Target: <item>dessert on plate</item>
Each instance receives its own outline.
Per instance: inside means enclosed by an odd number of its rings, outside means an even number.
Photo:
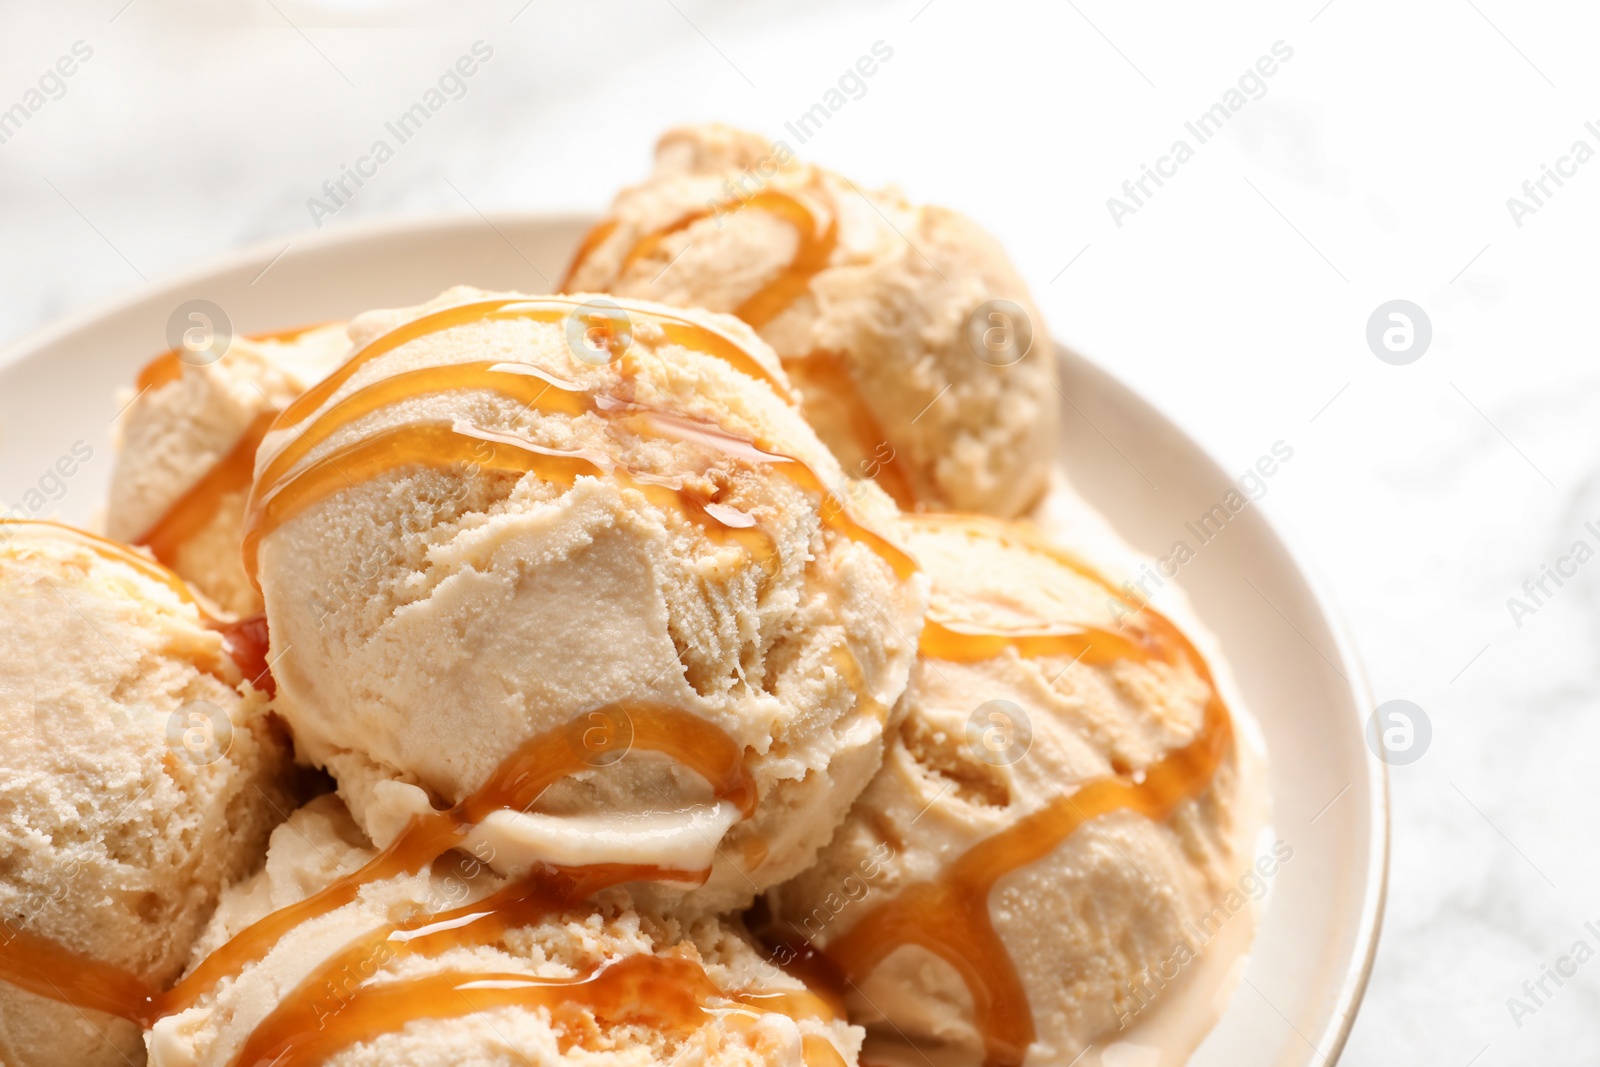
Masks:
[[[780,971],[731,921],[709,914],[683,915],[637,908],[624,893],[603,891],[585,902],[594,886],[581,879],[547,877],[507,880],[464,852],[457,861],[371,883],[354,899],[289,929],[264,955],[187,1007],[156,1022],[150,1040],[151,1067],[240,1062],[378,1067],[395,1064],[557,1063],[577,1045],[583,1062],[599,1065],[801,1063],[827,1067],[853,1058],[862,1038],[836,1003],[808,991],[802,982]],[[327,794],[301,809],[275,831],[263,871],[226,892],[195,955],[201,961],[275,910],[296,905],[372,860],[375,851],[337,799]]]
[[[567,291],[600,291],[732,313],[745,321],[772,345],[804,398],[807,416],[847,470],[877,480],[905,508],[975,511],[1010,517],[1024,512],[1044,493],[1053,461],[1058,403],[1054,347],[1024,284],[999,244],[972,221],[948,209],[911,203],[895,189],[865,191],[847,178],[796,160],[787,145],[721,125],[678,128],[661,137],[651,178],[618,194],[610,214],[583,243],[562,287]]]
[[[145,557],[115,543],[49,523],[0,521],[0,856],[0,944],[0,1060],[8,1064],[120,1064],[143,1053],[138,1026],[96,1010],[137,986],[175,981],[223,888],[257,867],[269,833],[291,806],[289,747],[261,692],[248,685],[235,656],[236,635],[203,608],[182,582]]]
[[[134,385],[134,394],[116,422],[120,447],[106,511],[106,531],[112,538],[143,547],[226,610],[247,615],[261,612],[260,596],[245,572],[239,552],[244,509],[252,481],[256,450],[277,412],[335,367],[350,346],[344,323],[232,339],[221,354],[168,352],[145,366]]]
[[[356,313],[348,322],[238,340],[212,363],[167,354],[144,370],[125,416],[107,523],[121,543],[55,524],[0,524],[3,729],[0,1051],[6,1064],[150,1063],[159,1067],[728,1064],[851,1067],[906,1059],[1001,1067],[1072,1064],[1146,1015],[1148,979],[1236,879],[1256,827],[1239,725],[1196,641],[1026,518],[1052,473],[1054,361],[1025,289],[993,241],[956,215],[857,188],[752,136],[710,126],[664,137],[656,170],[579,249],[562,295],[449,290],[422,305]],[[1007,317],[999,350],[968,335],[992,313]],[[1187,1056],[1201,1019],[1169,1053]],[[1014,345],[1018,315],[1038,336]]]
[[[1162,968],[1234,876],[1238,858],[1238,782],[1228,714],[1204,661],[1174,625],[1027,528],[983,516],[908,516],[904,542],[932,579],[932,600],[915,669],[881,770],[810,870],[771,892],[773,916],[783,934],[804,939],[831,958],[847,978],[853,1017],[969,1054],[971,1061],[1069,1063],[1135,1011],[1141,975]],[[837,887],[853,876],[861,891],[843,905]]]
[[[523,747],[571,722],[570,775],[551,782],[534,811],[494,811],[474,828],[504,872],[540,860],[567,863],[640,862],[711,875],[692,895],[697,905],[728,911],[803,869],[878,767],[887,713],[906,684],[925,603],[925,583],[909,557],[878,531],[894,520],[894,505],[868,485],[846,502],[831,489],[845,478],[800,415],[772,351],[736,318],[624,300],[595,312],[590,297],[540,298],[457,289],[424,306],[383,314],[388,329],[283,413],[263,443],[245,535],[245,555],[262,586],[277,664],[278,710],[292,727],[301,756],[329,769],[366,832],[385,846],[413,815],[465,800]],[[750,780],[735,791],[728,779],[736,765]]]

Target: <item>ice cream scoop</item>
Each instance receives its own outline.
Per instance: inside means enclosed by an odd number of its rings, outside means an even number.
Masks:
[[[545,785],[511,805],[463,813],[464,835],[493,849],[502,872],[537,863],[634,863],[709,877],[689,895],[704,908],[730,908],[805,867],[879,764],[885,720],[909,673],[926,593],[913,561],[883,534],[895,508],[877,489],[849,481],[801,417],[773,352],[736,318],[600,297],[532,297],[453,290],[426,306],[357,318],[351,333],[368,340],[349,361],[283,412],[262,445],[246,533],[246,558],[256,562],[271,629],[279,711],[292,724],[299,756],[329,768],[362,828],[386,846],[415,818],[457,804],[519,765]]]
[[[819,947],[848,978],[854,1019],[991,1065],[1070,1063],[1091,1043],[1141,1012],[1149,974],[1166,983],[1198,952],[1213,900],[1236,875],[1242,825],[1232,722],[1205,661],[1175,626],[1023,526],[968,516],[909,516],[905,539],[933,581],[923,647],[881,770],[812,868],[770,894],[778,935]]]
[[[177,978],[224,885],[244,877],[258,864],[269,832],[291,806],[286,783],[291,758],[280,728],[268,719],[262,694],[236,688],[242,677],[222,633],[173,574],[122,546],[54,524],[2,522],[0,531],[0,896],[0,1061],[16,1066],[123,1064],[142,1059],[139,1027],[119,1015],[137,1015],[141,992]]]
[[[788,145],[718,125],[671,130],[657,145],[655,171],[648,180],[619,194],[609,215],[579,248],[563,288],[571,291],[602,291],[737,314],[773,346],[804,396],[807,416],[849,473],[878,480],[901,504],[1013,516],[1028,508],[1044,491],[1055,445],[1056,371],[1052,343],[1025,286],[995,239],[955,211],[910,203],[895,190],[864,191],[846,178],[796,161]]]
[[[472,854],[459,853],[425,871],[368,883],[357,898],[289,929],[263,954],[182,1011],[157,1021],[148,1039],[152,1067],[217,1067],[270,1062],[282,1067],[368,1067],[430,1063],[515,1064],[563,1062],[569,1058],[599,1065],[706,1064],[835,1067],[855,1064],[861,1032],[844,1021],[837,1005],[809,990],[754,947],[737,928],[716,917],[681,918],[640,908],[615,889],[585,901],[579,874],[538,873],[526,880],[508,883]],[[263,872],[228,891],[196,953],[197,962],[226,951],[241,932],[370,863],[376,853],[335,797],[326,795],[297,812],[275,833]]]
[[[255,450],[275,414],[336,366],[350,346],[343,323],[235,338],[219,353],[167,352],[143,369],[135,386],[135,396],[117,420],[120,450],[110,490],[106,527],[112,537],[148,547],[156,556],[228,611],[247,616],[261,611],[260,597],[240,563],[240,529],[253,472]]]

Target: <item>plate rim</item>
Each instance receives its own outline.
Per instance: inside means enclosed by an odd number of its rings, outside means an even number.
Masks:
[[[202,285],[217,276],[255,267],[266,269],[291,248],[304,253],[397,238],[416,238],[488,227],[516,251],[503,229],[591,225],[604,216],[583,209],[523,210],[482,213],[446,212],[352,220],[328,230],[304,229],[262,239],[200,260],[198,264],[91,301],[79,309],[49,321],[0,346],[0,372],[79,331],[169,293]],[[1340,982],[1328,1021],[1312,1050],[1329,1064],[1337,1063],[1345,1049],[1374,969],[1387,903],[1392,821],[1387,765],[1368,749],[1365,756],[1368,771],[1369,837],[1366,875],[1355,933],[1355,950]],[[1257,516],[1287,557],[1327,627],[1359,719],[1353,727],[1365,733],[1359,710],[1373,705],[1371,688],[1344,615],[1288,521],[1265,501],[1256,503]],[[1109,368],[1072,346],[1056,342],[1059,362],[1094,376],[1162,423],[1219,477],[1227,479],[1226,468],[1180,421]]]
[[[1356,950],[1338,988],[1329,1021],[1312,1050],[1330,1066],[1340,1061],[1361,1006],[1374,968],[1387,904],[1391,834],[1388,765],[1363,744],[1368,775],[1368,801],[1372,811],[1366,875],[1356,930]],[[1358,718],[1354,726],[1364,734],[1366,725],[1359,717],[1362,709],[1374,706],[1370,682],[1353,640],[1346,619],[1317,568],[1310,560],[1290,524],[1273,505],[1261,500],[1252,504],[1267,531],[1286,554],[1328,628]],[[1162,407],[1109,369],[1072,346],[1056,341],[1059,363],[1101,378],[1101,386],[1108,386],[1167,425],[1219,478],[1229,478],[1220,460]]]

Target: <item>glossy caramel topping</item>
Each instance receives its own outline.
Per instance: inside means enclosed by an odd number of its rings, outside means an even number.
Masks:
[[[407,466],[533,474],[547,482],[569,487],[581,476],[608,477],[643,494],[658,506],[686,515],[715,537],[740,543],[756,560],[765,561],[774,553],[772,540],[748,515],[701,498],[672,481],[620,469],[608,456],[592,450],[556,451],[514,437],[459,422],[431,421],[398,426],[336,450],[273,486],[259,482],[247,515],[243,545],[246,573],[256,575],[260,542],[287,521],[335,493]]]
[[[541,479],[568,486],[580,475],[607,476],[645,493],[657,505],[685,515],[718,537],[738,541],[764,566],[774,553],[774,542],[750,517],[719,502],[689,493],[676,481],[620,468],[606,456],[590,451],[556,452],[523,439],[457,422],[418,423],[386,430],[340,449],[304,467],[297,466],[338,430],[371,413],[413,397],[454,389],[484,389],[515,400],[531,410],[574,416],[590,412],[629,424],[644,433],[707,445],[740,462],[771,468],[820,498],[823,523],[847,537],[867,544],[905,578],[916,570],[914,559],[860,522],[807,464],[709,424],[632,406],[618,399],[587,392],[525,364],[472,362],[404,371],[355,390],[312,419],[302,431],[272,453],[254,487],[246,517],[243,549],[246,572],[256,581],[260,541],[297,514],[343,489],[410,465],[537,474]],[[348,381],[355,367],[390,349],[382,337],[285,411],[273,429],[293,428],[327,403],[314,394],[339,381]],[[417,322],[444,316],[424,332],[496,316],[556,316],[555,308],[506,311],[504,301],[488,301],[440,312]],[[404,335],[395,345],[414,338],[409,325],[385,337]],[[691,324],[666,324],[664,330],[701,329]]]
[[[263,613],[229,622],[215,622],[210,627],[221,633],[230,656],[245,678],[269,697],[276,696],[276,683],[271,673],[268,655],[270,640],[267,621]]]
[[[252,483],[257,449],[277,413],[269,410],[256,416],[230,451],[197,482],[178,498],[152,527],[133,540],[133,544],[149,548],[156,559],[168,566],[174,566],[181,546],[209,525],[228,494],[247,492]]]
[[[365,983],[360,978],[401,955],[434,958],[452,948],[496,945],[509,930],[534,924],[608,886],[641,879],[686,878],[702,880],[710,872],[673,872],[651,867],[612,866],[559,869],[544,868],[478,902],[442,913],[427,913],[381,927],[352,941],[304,978],[255,1029],[234,1062],[237,1067],[318,1063],[342,1047],[400,1029],[412,1019],[448,1017],[497,1006],[550,1007],[558,1027],[574,1011],[587,1011],[601,1027],[631,1020],[681,1035],[710,1021],[706,1007],[722,1000],[754,1013],[780,1013],[795,1019],[831,1020],[843,1016],[831,1003],[805,990],[723,993],[697,965],[686,960],[640,955],[611,961],[580,978],[561,980],[538,979],[522,974],[502,975],[453,972],[419,979]],[[831,1067],[840,1061],[830,1041],[808,1038],[805,1049],[808,1066]],[[518,991],[512,999],[493,1001],[458,997],[469,985]],[[440,1015],[431,1003],[439,993],[456,994],[457,1006]],[[629,1017],[622,1012],[627,1000],[611,1000],[611,992],[625,993],[639,1014]],[[616,972],[616,989],[602,984],[602,976]],[[563,1048],[578,1042],[570,1032],[564,1036]],[[675,987],[666,996],[662,982]]]
[[[155,357],[142,368],[135,379],[135,386],[138,392],[155,389],[181,378],[184,364],[175,350],[170,350]]]
[[[827,224],[820,229],[812,209],[799,197],[774,189],[764,189],[747,198],[728,200],[714,209],[708,208],[686,214],[673,223],[642,238],[625,257],[619,274],[637,260],[651,255],[667,237],[706,217],[752,208],[776,215],[792,225],[797,237],[797,246],[790,262],[738,307],[733,313],[757,330],[772,321],[808,290],[812,277],[828,266],[837,244],[837,217],[830,214]]]
[[[726,734],[697,715],[670,706],[640,702],[627,702],[598,710],[630,721],[632,730],[594,731],[591,711],[524,742],[483,786],[451,810],[415,817],[395,841],[357,871],[294,904],[276,911],[250,926],[201,963],[186,979],[160,999],[162,1014],[185,1010],[224,978],[234,976],[263,956],[291,928],[350,903],[364,884],[419,871],[446,852],[462,844],[469,829],[497,810],[527,811],[547,787],[564,778],[593,768],[596,757],[619,746],[665,754],[705,778],[718,798],[733,803],[747,819],[754,811],[757,798],[754,780],[744,765],[742,749]],[[616,873],[609,867],[585,869],[601,881],[593,888],[577,885],[581,897],[595,891]]]
[[[667,872],[651,867],[606,866],[568,871],[537,870],[529,878],[464,907],[437,913],[423,913],[404,921],[385,925],[350,942],[307,975],[255,1029],[234,1062],[238,1064],[317,1062],[303,1057],[334,1051],[317,1044],[328,1020],[336,1021],[357,1002],[352,980],[376,971],[379,963],[404,955],[434,957],[451,948],[494,944],[510,929],[530,925],[589,894],[581,892],[633,880],[683,876],[681,872]],[[401,1028],[414,1012],[390,1018],[358,1010],[340,1028],[345,1044]]]
[[[882,724],[887,722],[889,710],[872,694],[858,659],[847,643],[841,643],[830,651],[828,659],[857,698],[857,710],[866,712]]]
[[[600,407],[593,396],[579,386],[560,380],[528,364],[483,361],[428,367],[399,373],[379,380],[346,396],[280,449],[274,451],[260,478],[264,493],[270,493],[308,454],[339,430],[370,413],[403,401],[436,392],[477,389],[486,390],[522,403],[526,410],[575,416],[595,411]]]
[[[149,1026],[157,1016],[155,1009],[156,992],[138,977],[119,968],[69,952],[54,941],[11,926],[9,922],[0,934],[0,980],[43,997],[72,1004],[81,1009],[102,1012]]]
[[[525,320],[560,325],[575,315],[592,329],[611,330],[611,321],[604,313],[577,300],[560,297],[542,297],[530,299],[490,299],[444,308],[407,322],[381,336],[351,356],[342,366],[292,403],[279,418],[273,430],[283,430],[300,425],[318,411],[338,390],[365,366],[408,343],[452,328],[484,321]],[[660,327],[670,341],[723,360],[749,376],[767,382],[783,399],[792,400],[787,386],[733,340],[712,329],[676,315],[634,308],[624,309],[630,321],[645,321]]]
[[[783,365],[793,380],[811,384],[824,393],[830,402],[842,410],[850,433],[870,469],[868,473],[892,497],[902,510],[911,511],[916,508],[917,501],[909,476],[883,430],[881,424],[863,397],[846,361],[837,353],[819,350],[802,357],[783,360]],[[887,458],[882,458],[881,449],[890,448]]]
[[[548,1010],[553,1024],[567,1035],[562,1051],[578,1043],[572,1036],[592,1030],[641,1024],[661,1031],[686,1035],[711,1020],[705,1005],[720,993],[697,963],[683,959],[641,954],[623,957],[575,978],[540,978],[521,973],[448,972],[363,986],[338,1009],[294,1021],[295,1026],[258,1030],[268,1036],[258,1044],[254,1038],[235,1063],[239,1067],[317,1067],[344,1047],[399,1029],[411,1020],[456,1018],[505,1007]]]
[[[1158,654],[1147,636],[1090,626],[1075,626],[1012,630],[976,628],[952,621],[942,621],[931,617],[926,620],[919,642],[919,654],[929,658],[961,663],[977,662],[997,657],[1009,648],[1022,657],[1063,656],[1094,666],[1102,666],[1124,660],[1147,661]]]
[[[847,1062],[831,1041],[819,1034],[805,1034],[802,1039],[802,1054],[806,1067],[847,1067]]]
[[[830,489],[810,466],[797,458],[770,450],[762,444],[729,434],[724,431],[660,412],[643,412],[634,417],[657,434],[705,443],[735,459],[768,466],[808,492],[816,494],[820,499],[820,517],[823,525],[850,539],[866,545],[887,562],[900,578],[905,579],[921,568],[911,555],[855,518],[846,501]]]
[[[1125,649],[1128,658],[1186,665],[1210,690],[1199,730],[1190,742],[1140,771],[1093,780],[978,844],[950,864],[934,881],[914,884],[864,915],[825,950],[851,983],[858,983],[900,946],[917,944],[943,959],[958,972],[972,997],[977,1026],[985,1041],[987,1067],[1019,1067],[1036,1035],[1026,989],[993,925],[989,909],[989,893],[1001,878],[1048,855],[1086,822],[1114,811],[1134,811],[1153,821],[1167,820],[1182,803],[1205,792],[1232,744],[1231,720],[1203,657],[1171,622],[1116,588],[1084,564],[1015,525],[978,517],[913,517],[912,522],[962,525],[974,534],[1005,540],[1087,577],[1139,615],[1140,629],[1132,637],[1085,626],[1033,633],[960,628],[949,620],[929,622],[934,634],[924,636],[923,655],[969,663],[1011,648],[1023,655],[1094,656],[1093,662],[1111,662]]]

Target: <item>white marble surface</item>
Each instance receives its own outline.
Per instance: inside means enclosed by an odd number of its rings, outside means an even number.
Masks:
[[[1354,0],[1229,5],[968,2],[961,0],[720,4],[690,0],[558,4],[273,0],[239,3],[105,0],[82,4],[8,3],[0,12],[0,110],[11,107],[80,39],[94,53],[0,150],[0,340],[252,241],[292,242],[312,221],[305,202],[480,39],[494,56],[327,226],[399,214],[602,206],[614,186],[642,175],[653,135],[675,121],[720,118],[779,135],[879,39],[895,55],[802,151],[868,182],[896,181],[915,196],[964,208],[1004,238],[1037,291],[1054,332],[1131,382],[1239,471],[1281,438],[1296,449],[1263,504],[1298,536],[1343,605],[1379,699],[1407,698],[1427,709],[1435,738],[1422,760],[1394,770],[1393,883],[1377,967],[1345,1063],[1592,1065],[1600,1056],[1600,962],[1591,962],[1518,1021],[1506,1002],[1600,924],[1594,765],[1600,746],[1600,562],[1586,565],[1518,627],[1506,600],[1600,525],[1600,372],[1592,324],[1600,159],[1582,167],[1518,228],[1505,201],[1582,138],[1599,150],[1600,78],[1588,54],[1600,19],[1580,6],[1457,0],[1392,5]],[[1105,204],[1280,39],[1294,50],[1266,87],[1119,229]],[[1363,339],[1368,314],[1394,297],[1420,303],[1433,322],[1432,348],[1409,367],[1380,363]]]

